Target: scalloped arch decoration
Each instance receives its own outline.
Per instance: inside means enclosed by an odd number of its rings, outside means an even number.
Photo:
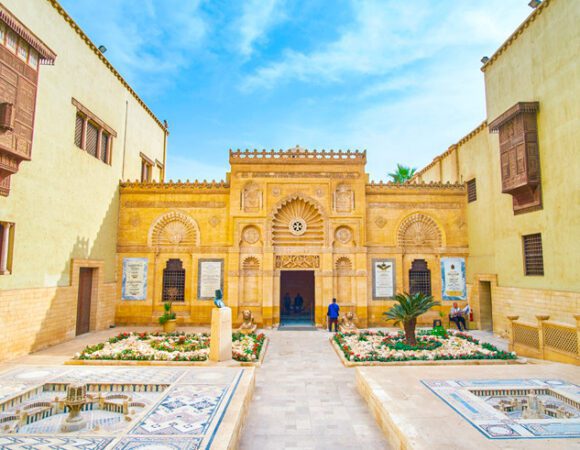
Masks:
[[[272,239],[272,245],[285,246],[323,245],[325,233],[323,215],[319,205],[315,201],[296,195],[286,199],[277,206],[274,210],[271,223]],[[299,229],[297,232],[295,225],[299,225]]]
[[[335,266],[337,270],[352,270],[352,262],[350,258],[346,257],[341,257],[336,260]]]
[[[185,247],[198,246],[200,237],[199,228],[196,221],[188,215],[179,211],[171,211],[161,216],[154,222],[150,228],[148,239],[149,245],[155,247]]]
[[[249,256],[243,260],[242,267],[243,270],[259,270],[260,266],[260,262],[258,258],[254,256]]]
[[[405,247],[416,247],[421,246],[438,247],[442,246],[442,233],[439,227],[433,219],[421,213],[414,213],[403,220],[399,227],[397,236],[399,245]]]

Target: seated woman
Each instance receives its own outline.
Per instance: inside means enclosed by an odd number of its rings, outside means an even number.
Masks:
[[[455,323],[459,331],[463,331],[467,329],[465,319],[463,315],[468,311],[469,305],[464,309],[459,308],[457,302],[454,302],[449,315],[449,319]]]

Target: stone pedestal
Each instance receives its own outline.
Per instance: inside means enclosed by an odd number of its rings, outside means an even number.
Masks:
[[[210,346],[210,360],[218,362],[221,361],[227,361],[232,359],[232,315],[230,307],[223,307],[221,308],[213,308],[212,311],[211,327]]]

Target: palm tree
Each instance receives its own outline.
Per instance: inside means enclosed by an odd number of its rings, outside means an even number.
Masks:
[[[405,336],[405,340],[408,345],[416,346],[416,339],[415,332],[417,317],[425,313],[434,306],[439,305],[432,296],[421,293],[410,294],[406,292],[397,294],[394,298],[398,303],[392,306],[387,312],[383,313],[387,321],[392,320],[396,326],[402,322],[404,327]]]
[[[395,172],[387,174],[391,177],[392,181],[398,184],[402,184],[411,179],[414,174],[415,174],[416,168],[407,167],[397,163],[397,168]]]

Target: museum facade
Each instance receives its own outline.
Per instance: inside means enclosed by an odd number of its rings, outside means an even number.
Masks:
[[[242,309],[251,309],[261,326],[270,326],[298,319],[321,326],[325,321],[327,304],[335,297],[343,310],[355,312],[361,326],[385,325],[382,315],[396,292],[404,291],[429,293],[438,298],[466,300],[465,258],[468,254],[465,187],[458,184],[418,184],[406,185],[370,183],[365,170],[366,152],[309,151],[298,147],[283,151],[230,151],[230,170],[224,183],[122,183],[120,190],[120,216],[117,247],[118,255],[118,302],[116,316],[117,324],[144,324],[154,322],[161,313],[164,301],[172,300],[180,324],[209,324],[215,289],[222,289],[227,304],[239,322]],[[294,305],[299,294],[304,304]]]

